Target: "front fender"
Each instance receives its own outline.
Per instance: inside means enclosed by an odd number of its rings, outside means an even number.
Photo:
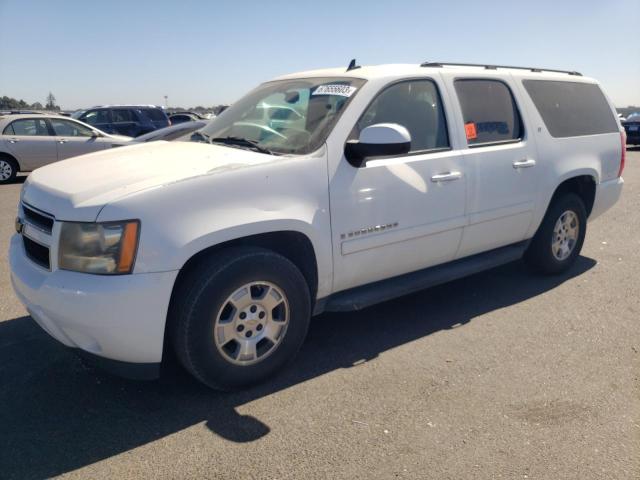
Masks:
[[[99,221],[121,220],[127,218],[141,220],[140,242],[134,273],[145,273],[180,270],[192,256],[206,249],[225,242],[249,236],[280,231],[299,232],[309,238],[316,254],[318,277],[318,297],[330,294],[333,273],[326,165],[326,155],[301,157],[286,159],[265,165],[226,171],[218,174],[202,176],[158,187],[128,196],[108,205],[100,212]]]

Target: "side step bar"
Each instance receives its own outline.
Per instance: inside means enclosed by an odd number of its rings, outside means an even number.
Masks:
[[[521,242],[425,269],[339,292],[318,301],[313,314],[318,314],[324,311],[337,312],[360,310],[375,304],[383,302],[428,288],[445,283],[520,259],[524,253],[529,243],[529,240]]]

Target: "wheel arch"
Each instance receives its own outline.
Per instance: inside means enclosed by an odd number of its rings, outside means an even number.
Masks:
[[[172,306],[176,300],[175,295],[181,283],[200,263],[203,258],[232,247],[245,246],[265,248],[283,256],[292,262],[301,272],[308,286],[312,303],[312,310],[315,303],[318,286],[318,273],[317,256],[311,239],[304,233],[293,230],[281,230],[244,236],[225,241],[205,248],[195,253],[184,263],[175,280],[170,299],[168,312],[171,312]],[[167,318],[164,335],[164,353],[170,351],[168,334],[169,328],[169,318]]]
[[[14,161],[17,166],[17,172],[21,172],[22,171],[20,163],[17,158],[13,155],[5,151],[0,151],[0,158],[6,158],[10,160]]]
[[[584,203],[588,218],[592,211],[595,200],[597,178],[594,173],[582,172],[564,179],[556,188],[547,205],[547,211],[554,201],[562,195],[568,193],[573,193],[579,196]]]

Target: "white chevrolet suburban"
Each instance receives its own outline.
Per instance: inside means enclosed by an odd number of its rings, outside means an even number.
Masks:
[[[138,378],[157,377],[163,357],[173,350],[184,367],[203,383],[218,389],[237,389],[264,379],[292,360],[304,340],[311,316],[326,311],[355,310],[524,257],[533,269],[553,275],[569,268],[581,250],[588,222],[614,205],[622,192],[625,140],[614,109],[596,82],[577,73],[530,68],[437,63],[359,67],[353,63],[347,68],[312,71],[281,77],[258,86],[186,142],[154,142],[89,154],[35,170],[24,184],[10,250],[11,278],[16,293],[34,319],[50,335],[112,371]],[[296,111],[295,115],[273,118],[263,112]]]

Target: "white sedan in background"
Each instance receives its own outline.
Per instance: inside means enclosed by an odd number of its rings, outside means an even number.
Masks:
[[[13,181],[18,172],[29,172],[39,167],[64,159],[96,151],[129,144],[131,137],[108,134],[84,123],[64,116],[39,114],[11,114],[0,116],[0,184],[7,183]]]

